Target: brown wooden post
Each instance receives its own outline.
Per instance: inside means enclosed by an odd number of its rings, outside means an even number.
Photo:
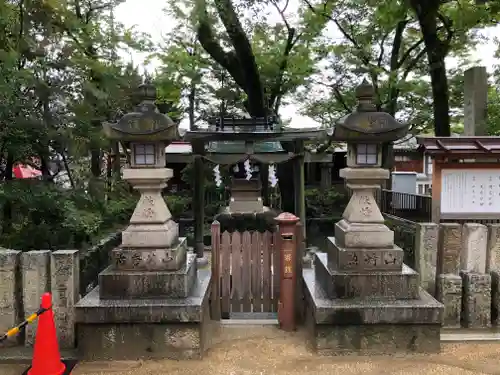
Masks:
[[[211,258],[212,266],[211,289],[211,320],[221,320],[221,300],[220,285],[221,281],[220,268],[221,270],[220,263],[221,253],[220,244],[221,240],[220,227],[220,223],[216,220],[212,223],[211,230]]]
[[[296,267],[295,272],[296,276],[296,280],[295,285],[296,285],[295,296],[296,294],[295,303],[295,311],[296,321],[299,325],[303,322],[303,318],[305,314],[305,304],[303,294],[302,276],[303,270],[303,260],[305,249],[305,243],[303,233],[303,224],[299,221],[296,225],[295,229],[296,237],[296,257],[295,261]]]
[[[283,213],[274,219],[279,223],[280,245],[280,258],[281,262],[280,273],[280,298],[278,304],[278,319],[281,329],[288,331],[293,331],[296,327],[295,311],[296,291],[296,281],[297,277],[296,256],[297,244],[296,237],[296,225],[300,219],[291,213]]]

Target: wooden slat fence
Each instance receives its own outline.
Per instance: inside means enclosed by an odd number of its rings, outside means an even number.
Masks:
[[[250,231],[240,232],[226,232],[220,233],[220,225],[216,220],[212,225],[212,288],[211,303],[212,319],[228,318],[232,312],[277,312],[279,293],[279,264],[280,260],[279,247],[279,233]]]

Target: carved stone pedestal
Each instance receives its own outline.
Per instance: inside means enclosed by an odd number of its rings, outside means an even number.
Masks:
[[[335,237],[329,237],[326,253],[315,253],[314,269],[304,269],[303,277],[309,309],[307,313],[311,348],[323,354],[392,354],[396,352],[440,352],[440,329],[442,320],[443,306],[420,287],[418,273],[403,263],[403,250],[394,244],[394,233],[386,225],[374,197],[374,190],[379,186],[374,183],[388,177],[388,171],[380,168],[345,168],[341,172],[353,194],[341,220],[335,225]]]
[[[161,194],[167,179],[172,176],[172,171],[166,168],[144,169],[124,169],[124,177],[142,194],[131,218],[129,227],[122,233],[122,245],[112,251],[112,264],[99,274],[99,286],[81,300],[76,307],[78,327],[78,348],[83,358],[90,359],[136,360],[142,358],[166,358],[177,359],[200,358],[208,346],[210,324],[208,302],[210,271],[197,270],[196,255],[187,251],[186,239],[178,237],[178,225],[174,222]]]

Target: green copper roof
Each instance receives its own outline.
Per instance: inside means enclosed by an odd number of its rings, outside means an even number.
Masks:
[[[208,143],[207,152],[214,153],[241,154],[246,152],[245,141],[214,141]],[[285,152],[281,145],[280,141],[269,141],[265,142],[254,142],[254,153],[268,153]]]

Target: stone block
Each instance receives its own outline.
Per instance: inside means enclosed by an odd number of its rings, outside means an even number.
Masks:
[[[440,274],[437,279],[436,292],[436,299],[444,304],[444,321],[443,326],[447,328],[460,328],[461,324],[462,296],[462,279],[460,276],[453,274]]]
[[[305,287],[304,291],[307,303],[313,305],[316,324],[346,325],[409,324],[442,324],[443,310],[443,305],[421,288],[419,298],[407,300],[352,299],[330,299],[317,281],[314,269],[304,269],[302,274]]]
[[[122,248],[169,248],[174,246],[179,236],[178,224],[172,220],[168,220],[165,224],[159,224],[141,225],[135,224],[131,225],[122,232]]]
[[[495,270],[500,270],[500,224],[487,224],[488,229],[487,252],[487,256],[486,273]]]
[[[78,350],[82,359],[97,360],[180,359],[199,359],[210,345],[211,327],[209,314],[209,295],[211,274],[209,270],[199,270],[192,292],[188,298],[106,300],[99,297],[99,286],[90,292],[76,305],[78,341]]]
[[[320,355],[387,355],[417,353],[439,353],[441,349],[440,336],[440,325],[436,324],[432,325],[394,325],[356,325],[342,326],[316,325],[312,331],[309,331],[308,341],[312,350]]]
[[[398,271],[402,270],[404,252],[401,248],[395,245],[391,248],[380,249],[360,248],[347,248],[339,246],[335,237],[328,237],[328,263],[331,268],[340,271],[348,272],[375,271]]]
[[[196,263],[196,255],[191,253],[187,257],[187,261],[181,269],[176,271],[137,271],[115,270],[112,265],[99,274],[100,297],[104,299],[128,299],[135,298],[139,299],[168,297],[173,298],[184,298],[188,297],[196,279],[197,264]]]
[[[120,299],[116,300],[100,299],[99,287],[95,288],[78,302],[76,306],[76,318],[78,324],[131,323],[167,323],[190,322],[201,322],[204,302],[208,295],[211,276],[210,270],[199,270],[191,293],[188,298],[169,298],[147,299]]]
[[[178,270],[184,266],[186,261],[187,247],[187,239],[182,237],[170,248],[128,248],[121,246],[112,250],[112,264],[115,269],[131,271],[153,271]]]
[[[436,276],[438,247],[439,225],[434,223],[417,223],[416,228],[415,251],[416,270],[420,276],[420,285],[428,292],[434,296],[436,292]]]
[[[200,359],[209,347],[214,326],[210,321],[208,302],[203,310],[204,316],[203,321],[190,323],[156,324],[141,324],[137,323],[131,324],[92,324],[79,326],[78,335],[78,351],[82,359],[89,360],[128,360],[165,359],[177,360]]]
[[[306,327],[308,335],[308,345],[317,353],[325,355],[344,355],[348,354],[363,355],[426,353],[435,353],[440,351],[440,332],[443,306],[422,289],[419,298],[414,300],[397,300],[393,301],[329,299],[320,286],[316,284],[314,270],[303,270],[303,279],[305,286],[306,310]]]
[[[76,336],[75,331],[76,324],[75,315],[75,306],[78,301],[79,295],[79,286],[80,262],[78,250],[60,250],[52,252],[51,263],[51,286],[54,310],[54,316],[59,342],[60,348],[65,349],[74,348]]]
[[[388,228],[385,224],[380,223],[376,224],[370,223],[351,223],[345,220],[342,220],[335,224],[335,237],[339,246],[350,248],[391,248],[394,243],[394,232]]]
[[[438,253],[438,259],[437,263],[438,265],[437,274],[458,274],[460,270],[460,257],[462,246],[462,227],[460,224],[452,223],[442,223],[440,227]]]
[[[0,248],[0,331],[2,334],[18,324],[23,320],[22,291],[20,265],[20,259],[21,251]],[[22,342],[23,336],[21,332],[16,338],[12,338],[1,345],[16,345]]]
[[[500,271],[496,270],[490,271],[491,281],[491,297],[492,303],[491,316],[491,320],[493,325],[498,326],[500,315]]]
[[[462,312],[462,325],[467,328],[483,328],[491,326],[491,276],[488,274],[480,274],[469,272],[461,272],[463,283],[463,295],[462,303],[463,307]]]
[[[412,299],[419,298],[419,275],[410,268],[404,265],[402,271],[383,271],[379,272],[349,273],[329,269],[327,262],[327,255],[323,253],[316,253],[314,262],[316,279],[329,298],[356,298],[401,299]]]
[[[487,253],[487,227],[484,225],[476,223],[467,223],[463,225],[463,238],[462,236],[463,243],[461,257],[461,269],[470,272],[482,274],[486,273]]]
[[[25,316],[35,312],[39,309],[43,293],[51,291],[51,276],[50,272],[51,250],[37,250],[35,251],[23,252],[21,256],[21,265],[23,292],[23,303]],[[33,346],[37,327],[37,320],[25,327],[25,346]]]

